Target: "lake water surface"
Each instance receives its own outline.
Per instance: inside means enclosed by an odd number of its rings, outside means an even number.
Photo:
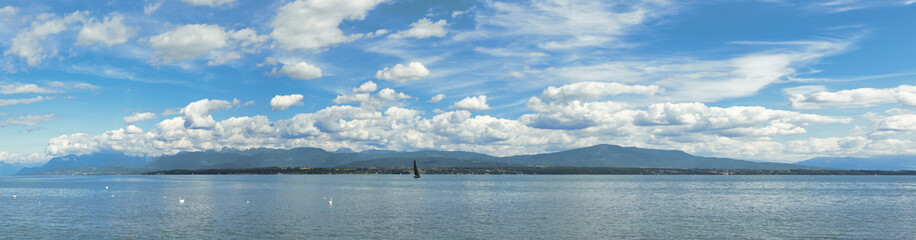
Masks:
[[[900,176],[733,176],[545,175],[426,175],[419,179],[405,175],[241,175],[197,176],[0,176],[0,238],[26,239],[35,238],[120,239],[199,238],[262,239],[319,238],[354,238],[443,239],[466,238],[506,239],[579,239],[636,238],[640,239],[731,238],[911,238],[916,235],[916,177]]]

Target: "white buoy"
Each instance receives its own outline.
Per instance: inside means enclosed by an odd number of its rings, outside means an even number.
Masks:
[[[111,197],[115,197],[115,195],[111,195]]]
[[[13,199],[17,199],[17,195],[13,195],[12,197]]]
[[[249,203],[251,202],[246,200],[246,204],[251,204]]]
[[[105,189],[108,190],[110,188],[107,186],[105,186]]]
[[[333,198],[330,198],[329,202],[328,200],[328,204],[332,206],[333,204]]]

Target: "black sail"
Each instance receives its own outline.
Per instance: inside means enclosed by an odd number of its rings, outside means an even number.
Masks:
[[[414,159],[413,166],[414,178],[420,178],[420,174],[416,159],[415,161]]]

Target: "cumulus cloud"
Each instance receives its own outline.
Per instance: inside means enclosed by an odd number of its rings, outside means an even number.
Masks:
[[[182,0],[182,2],[184,2],[188,4],[199,6],[207,6],[214,7],[218,6],[235,2],[235,0]]]
[[[403,82],[422,79],[429,76],[430,72],[422,63],[418,62],[411,62],[406,66],[401,64],[397,64],[390,68],[387,67],[381,70],[377,71],[376,78],[383,80],[386,80],[399,82]]]
[[[0,127],[5,126],[12,126],[16,125],[21,126],[34,126],[41,122],[50,121],[54,119],[55,115],[53,114],[44,114],[40,115],[27,115],[21,116],[14,118],[9,118],[1,122],[0,123]]]
[[[544,99],[552,101],[592,100],[595,100],[608,95],[631,94],[653,95],[662,91],[660,86],[654,85],[627,85],[614,82],[581,82],[564,85],[560,87],[555,87],[551,86],[544,90],[542,95]]]
[[[229,109],[242,101],[202,100],[191,103],[179,111],[181,115],[162,120],[148,131],[132,125],[95,135],[80,133],[64,135],[50,140],[45,154],[55,156],[113,150],[130,154],[155,156],[186,151],[214,150],[226,147],[242,149],[261,147],[277,148],[316,147],[332,150],[344,147],[356,150],[376,149],[409,150],[430,149],[476,151],[501,156],[523,153],[527,154],[608,143],[640,147],[682,150],[700,155],[788,161],[799,160],[817,154],[879,153],[916,146],[912,141],[901,138],[862,136],[834,138],[800,138],[787,142],[772,140],[777,137],[804,133],[808,127],[818,124],[848,124],[852,119],[771,109],[754,106],[714,107],[699,103],[660,103],[642,107],[622,102],[604,101],[593,98],[559,98],[555,101],[531,97],[526,105],[534,112],[514,119],[475,114],[470,111],[488,108],[485,96],[468,97],[453,106],[454,111],[436,111],[434,116],[424,117],[420,111],[395,102],[410,96],[386,87],[376,94],[355,92],[351,95],[338,97],[334,103],[348,102],[340,99],[351,97],[362,104],[358,106],[334,105],[314,112],[298,114],[290,118],[271,121],[265,116],[239,116],[216,120],[210,115],[217,111]],[[912,116],[875,118],[876,126],[886,132],[904,133],[914,131],[905,124]],[[899,115],[913,115],[900,110],[887,113]]]
[[[540,98],[532,97],[527,102],[526,106],[538,114],[524,114],[519,120],[531,127],[543,129],[558,129],[573,130],[582,129],[599,126],[610,129],[614,132],[621,131],[625,131],[628,126],[632,125],[633,117],[635,111],[627,109],[632,107],[630,104],[610,101],[600,102],[582,102],[577,100],[545,103]]]
[[[192,24],[190,25],[183,25],[165,33],[150,37],[148,41],[150,46],[156,51],[156,57],[162,61],[167,62],[185,60],[199,57],[209,53],[213,50],[228,46],[228,35],[222,27],[216,25],[200,24]]]
[[[827,107],[866,107],[889,103],[896,103],[903,106],[916,106],[916,86],[906,85],[901,85],[894,88],[879,89],[873,88],[863,88],[830,92],[823,88],[815,89],[803,92],[798,91],[788,92],[790,95],[789,99],[793,108],[802,109],[817,109]]]
[[[377,93],[377,97],[378,97],[385,100],[398,100],[411,98],[411,97],[403,93],[399,93],[394,90],[390,88],[386,88],[381,90]]]
[[[299,106],[303,105],[302,100],[304,96],[299,94],[292,94],[290,95],[276,95],[271,99],[270,104],[272,111],[282,111],[287,109],[292,106]]]
[[[490,109],[486,102],[486,96],[484,95],[473,97],[467,97],[456,103],[451,107],[458,109],[473,111],[477,111]]]
[[[373,92],[377,90],[377,84],[371,81],[367,81],[358,87],[353,89],[352,92],[357,93],[369,93]]]
[[[143,121],[155,119],[158,116],[154,113],[148,112],[144,112],[140,113],[136,113],[132,115],[124,117],[121,119],[127,124],[132,124]]]
[[[298,62],[296,63],[282,66],[278,72],[275,67],[270,74],[276,76],[281,74],[289,77],[295,79],[299,79],[308,80],[322,77],[322,72],[320,68],[305,62]]]
[[[207,62],[208,67],[209,66],[216,66],[225,64],[225,63],[240,59],[242,58],[242,57],[241,53],[235,52],[229,52],[218,56],[214,59]]]
[[[242,58],[243,53],[253,53],[258,52],[267,40],[267,36],[258,34],[250,28],[226,31],[223,27],[216,25],[198,24],[180,26],[170,31],[150,37],[147,41],[151,48],[156,51],[153,61],[166,63],[197,58],[208,54],[211,59],[207,64],[212,66],[219,65]]]
[[[14,55],[25,60],[29,66],[37,65],[44,59],[56,55],[57,49],[50,49],[51,54],[47,54],[45,47],[53,47],[55,44],[45,44],[45,39],[52,35],[55,35],[70,29],[77,23],[85,21],[87,15],[87,11],[77,11],[70,14],[60,17],[53,14],[43,14],[36,20],[32,22],[31,27],[19,32],[11,41],[10,48],[4,53],[8,55]]]
[[[430,98],[431,99],[427,102],[433,103],[437,103],[444,99],[446,97],[445,95],[440,93]]]
[[[806,133],[805,127],[814,123],[848,123],[853,119],[842,117],[834,117],[788,111],[773,110],[755,106],[746,107],[742,106],[735,106],[726,108],[714,107],[709,107],[701,103],[664,103],[650,105],[646,111],[641,111],[636,114],[634,124],[642,126],[654,126],[657,133],[683,134],[693,132],[710,132],[725,136],[773,136]]]
[[[391,101],[394,101],[411,98],[412,97],[404,93],[398,92],[390,88],[387,88],[380,90],[373,96],[369,93],[358,93],[351,95],[339,95],[332,101],[337,104],[356,102],[361,103],[361,107],[374,108],[380,107]]]
[[[191,103],[179,111],[182,116],[184,121],[184,127],[191,128],[211,128],[216,125],[216,121],[212,118],[211,114],[217,111],[230,109],[234,106],[231,102],[223,100],[214,100],[204,99]]]
[[[389,35],[389,38],[415,38],[420,39],[432,37],[444,37],[447,33],[446,27],[447,23],[445,19],[434,22],[428,19],[424,18],[410,24],[411,28],[407,30],[396,33]]]
[[[98,21],[92,19],[85,23],[79,33],[76,44],[80,45],[103,44],[109,46],[117,45],[127,42],[132,37],[136,35],[137,29],[127,26],[123,24],[124,16],[119,14],[112,14],[111,16],[105,17],[102,21]]]
[[[296,0],[278,8],[276,15],[269,25],[274,28],[270,36],[275,39],[278,45],[288,50],[318,50],[324,47],[352,41],[362,37],[362,34],[346,34],[338,27],[344,20],[353,21],[365,19],[366,13],[384,0],[349,0],[335,1],[305,0]]]

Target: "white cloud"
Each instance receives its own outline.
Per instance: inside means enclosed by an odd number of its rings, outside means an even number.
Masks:
[[[235,2],[235,0],[183,0],[181,1],[192,5],[201,6],[205,5],[207,6],[214,7],[218,6]]]
[[[671,7],[667,1],[638,1],[626,3],[595,1],[536,0],[528,4],[522,4],[502,2],[489,2],[488,11],[478,11],[475,18],[481,31],[469,33],[473,37],[487,37],[505,35],[522,35],[539,36],[531,40],[541,48],[554,49],[602,45],[606,46],[634,27],[643,23],[648,20],[671,10],[667,9]]]
[[[525,78],[526,76],[526,75],[520,72],[516,71],[513,71],[509,73],[509,76],[517,78]]]
[[[211,66],[221,65],[241,58],[246,53],[256,53],[260,51],[267,40],[267,36],[258,34],[250,28],[226,31],[223,27],[215,25],[197,24],[180,26],[168,32],[151,37],[146,42],[157,52],[151,61],[167,63],[197,58],[208,54],[211,60],[206,63]]]
[[[369,93],[373,92],[377,90],[377,84],[371,81],[368,81],[356,88],[353,88],[352,92],[357,93]]]
[[[381,90],[377,93],[377,97],[386,100],[398,100],[411,98],[411,97],[403,93],[399,93],[394,90],[390,88],[386,88]]]
[[[608,62],[591,65],[551,68],[544,71],[544,75],[550,79],[567,82],[592,81],[636,82],[651,82],[664,88],[670,100],[703,101],[711,101],[748,96],[755,94],[761,89],[771,84],[788,81],[797,73],[797,69],[817,61],[822,58],[846,50],[853,42],[849,40],[823,40],[821,41],[784,42],[738,42],[734,44],[743,44],[778,47],[764,52],[753,53],[729,59],[709,60],[682,58],[657,59],[653,60]]]
[[[292,106],[299,106],[303,105],[302,98],[303,100],[304,96],[299,94],[293,94],[289,95],[277,95],[273,97],[270,101],[271,111],[282,111],[287,109]]]
[[[50,97],[37,96],[32,98],[12,99],[0,99],[0,106],[5,106],[21,104],[28,104],[52,99],[54,98]]]
[[[400,82],[404,82],[408,81],[417,80],[430,76],[430,72],[422,63],[418,62],[411,62],[406,66],[401,64],[397,64],[390,68],[387,67],[381,70],[377,71],[376,76],[377,79],[393,81]]]
[[[333,101],[334,104],[340,104],[354,102],[359,102],[364,104],[369,102],[373,99],[372,98],[371,94],[367,93],[357,93],[359,94],[349,95],[338,95]]]
[[[340,104],[354,102],[359,102],[361,107],[362,107],[375,109],[386,105],[388,102],[412,98],[409,95],[397,92],[390,88],[384,88],[386,89],[379,90],[374,97],[369,93],[358,93],[351,95],[338,95],[333,101],[334,104]]]
[[[255,102],[254,100],[250,100],[243,103],[240,102],[242,101],[237,101],[237,99],[234,99],[233,102],[234,105],[236,105],[236,108],[250,106],[254,104]]]
[[[471,10],[466,10],[464,11],[453,11],[451,15],[452,18],[457,18],[455,17],[461,16],[466,14]]]
[[[271,75],[275,75],[282,74],[294,79],[299,79],[308,80],[322,77],[322,73],[321,69],[316,66],[310,64],[305,62],[299,62],[289,65],[285,65],[277,72],[275,67]]]
[[[53,48],[54,44],[46,44],[44,40],[52,35],[58,34],[71,28],[75,23],[85,21],[87,13],[86,11],[77,11],[62,17],[58,17],[53,14],[43,14],[38,17],[37,20],[32,22],[31,27],[18,33],[11,41],[10,48],[4,53],[9,55],[11,54],[26,60],[27,64],[31,66],[39,64],[44,59],[56,55],[57,49],[51,49],[52,54],[46,54],[44,47],[51,47]]]
[[[78,89],[94,91],[99,89],[102,87],[88,83],[72,82],[66,82],[54,81],[47,84],[50,85],[48,86],[59,88],[63,88]]]
[[[437,103],[444,99],[447,96],[445,95],[440,93],[430,98],[431,99],[427,102],[433,103]]]
[[[0,8],[0,15],[14,15],[18,13],[19,9],[15,7],[11,6],[6,6],[2,8]]]
[[[278,65],[278,61],[276,58],[270,57],[265,57],[265,58],[264,62],[257,64],[256,66],[260,67],[265,66],[273,66]]]
[[[793,108],[802,109],[817,109],[827,107],[866,107],[889,103],[896,103],[903,106],[916,106],[916,86],[906,85],[901,85],[894,88],[879,89],[871,88],[863,88],[847,90],[843,90],[835,92],[829,92],[822,88],[803,92],[792,92],[789,99]]]
[[[379,0],[349,0],[331,1],[309,0],[296,0],[281,7],[277,10],[277,14],[270,24],[273,29],[271,37],[275,39],[278,45],[288,50],[318,50],[324,47],[347,42],[360,38],[363,34],[356,34],[346,35],[338,26],[345,20],[354,21],[363,19],[370,10],[383,1]]]
[[[477,111],[490,109],[486,102],[486,96],[484,95],[473,97],[467,97],[458,102],[455,103],[452,107],[456,109],[468,110],[471,111]]]
[[[545,53],[541,52],[536,52],[524,50],[514,50],[502,48],[494,48],[478,47],[473,48],[475,51],[494,56],[507,57],[525,57],[529,58],[538,57],[542,57],[549,56]]]
[[[632,110],[628,110],[632,105],[625,103],[608,101],[604,102],[582,102],[577,100],[545,103],[540,99],[536,97],[531,97],[527,102],[526,106],[538,114],[526,114],[519,118],[519,121],[524,123],[530,127],[542,129],[557,129],[574,130],[600,126],[607,129],[611,129],[605,133],[612,134],[621,134],[631,129],[626,129],[632,125],[633,117],[636,112]]]
[[[0,94],[4,94],[7,95],[11,94],[32,93],[57,93],[58,91],[50,89],[42,88],[35,84],[17,84],[13,83],[15,84],[10,84],[0,85]]]
[[[446,20],[439,20],[435,22],[430,21],[429,19],[423,18],[414,23],[410,24],[411,28],[407,30],[396,33],[389,35],[389,38],[415,38],[420,39],[432,37],[444,37],[447,33],[447,29],[445,28],[447,24]]]
[[[226,147],[244,149],[259,147],[279,148],[316,147],[332,150],[344,147],[356,150],[376,149],[407,150],[432,149],[474,151],[502,156],[516,154],[528,154],[609,143],[639,147],[682,150],[700,155],[763,160],[794,161],[818,155],[875,154],[916,147],[916,143],[902,136],[915,130],[905,123],[915,121],[909,116],[875,117],[876,128],[889,134],[863,136],[812,138],[778,142],[773,138],[804,133],[808,127],[818,124],[847,124],[853,119],[770,109],[754,106],[714,107],[699,103],[657,103],[644,108],[624,102],[603,101],[592,98],[558,98],[554,101],[531,97],[527,105],[534,113],[524,115],[515,120],[475,114],[467,110],[435,111],[435,116],[427,117],[397,101],[410,96],[387,88],[375,94],[359,93],[349,96],[338,96],[334,103],[341,103],[345,97],[363,103],[359,106],[335,105],[310,113],[301,113],[291,118],[269,121],[265,115],[230,117],[217,121],[210,114],[239,105],[242,101],[203,100],[191,103],[180,111],[181,115],[160,121],[152,130],[145,131],[133,125],[95,135],[81,133],[65,135],[50,140],[45,155],[54,156],[110,150],[122,151],[129,154],[155,156],[186,151],[214,150]],[[487,109],[485,95],[467,98],[455,104],[452,108],[472,110]],[[895,109],[887,114],[914,115],[910,112]],[[300,99],[291,102],[298,105]]]
[[[159,9],[164,2],[159,2],[157,3],[151,3],[145,6],[144,7],[144,14],[146,15],[150,15]]]
[[[542,94],[543,98],[552,101],[592,100],[595,100],[609,95],[632,94],[653,95],[662,91],[660,87],[656,85],[629,85],[612,82],[580,82],[565,85],[558,88],[551,86],[544,90]]]
[[[215,100],[204,99],[191,103],[184,108],[180,110],[180,112],[185,122],[183,127],[190,128],[199,128],[203,129],[215,127],[216,122],[210,114],[217,111],[229,109],[233,107],[233,103],[223,100]]]
[[[242,57],[241,53],[237,52],[229,52],[218,56],[214,59],[207,62],[208,67],[209,66],[216,66],[225,64],[225,63],[240,59],[242,58]]]
[[[5,126],[12,126],[16,125],[21,126],[34,126],[41,122],[50,121],[54,119],[55,115],[53,114],[45,114],[41,115],[27,115],[21,116],[14,118],[9,118],[1,122],[0,123],[0,127]]]
[[[121,119],[127,124],[132,124],[143,121],[150,120],[157,118],[157,116],[155,113],[147,112],[143,112],[141,113],[136,113],[132,115],[124,117]]]
[[[775,136],[805,133],[808,125],[816,123],[848,123],[853,119],[842,117],[834,117],[811,114],[804,114],[797,112],[773,110],[755,106],[746,107],[742,106],[735,106],[726,108],[714,107],[709,107],[701,103],[663,103],[650,105],[646,111],[641,111],[636,114],[634,124],[653,128],[654,133],[662,135],[677,135],[698,132],[706,132],[724,136]]]
[[[95,19],[91,19],[86,23],[83,26],[79,33],[77,40],[76,45],[89,45],[98,43],[110,46],[121,44],[127,42],[132,37],[136,35],[137,29],[127,26],[123,24],[124,16],[119,14],[113,14],[110,16],[106,17],[101,21],[95,21]]]
[[[41,153],[23,154],[4,152],[0,152],[0,162],[4,162],[14,164],[30,164],[41,163],[50,159],[46,154]],[[0,10],[4,10],[1,7]]]
[[[199,57],[209,53],[213,50],[225,47],[229,44],[228,41],[229,36],[222,27],[216,25],[198,24],[191,24],[178,27],[168,32],[150,37],[149,44],[156,52],[156,58],[166,63],[170,62],[190,59]]]

